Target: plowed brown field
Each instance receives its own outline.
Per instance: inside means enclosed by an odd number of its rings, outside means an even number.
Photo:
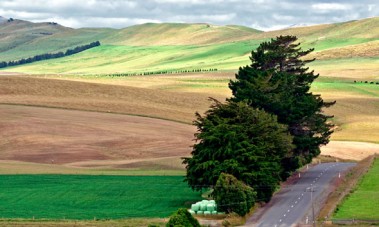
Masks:
[[[117,114],[35,107],[10,105],[0,105],[0,155],[2,160],[8,160],[26,162],[82,167],[133,168],[159,166],[163,168],[184,169],[180,164],[180,157],[189,156],[193,142],[194,126],[165,120]]]

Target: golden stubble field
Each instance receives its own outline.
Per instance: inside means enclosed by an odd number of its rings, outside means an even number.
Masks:
[[[208,108],[209,104],[207,100],[210,95],[201,93],[191,92],[169,92],[158,89],[144,88],[144,80],[138,81],[130,84],[127,82],[122,82],[117,85],[98,82],[87,82],[27,77],[23,76],[0,76],[0,103],[7,104],[18,104],[38,106],[57,107],[62,108],[128,114],[153,117],[156,118],[168,119],[181,122],[191,123],[196,111],[203,112]],[[214,96],[219,99],[225,99],[221,94]]]

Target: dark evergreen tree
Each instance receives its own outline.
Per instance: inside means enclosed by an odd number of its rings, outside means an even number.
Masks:
[[[300,43],[296,43],[297,39],[295,36],[280,36],[270,41],[262,43],[252,54],[250,58],[252,62],[251,65],[240,68],[236,76],[236,80],[230,81],[229,86],[233,94],[231,100],[236,101],[247,100],[251,107],[256,108],[261,108],[269,113],[276,115],[279,123],[288,125],[289,132],[293,137],[293,143],[295,146],[291,157],[283,160],[283,165],[287,169],[287,173],[283,177],[289,176],[287,174],[302,165],[311,161],[311,159],[320,153],[320,145],[328,144],[333,126],[328,120],[333,116],[328,116],[324,114],[323,109],[332,105],[336,102],[324,102],[322,98],[318,95],[314,95],[310,90],[311,84],[318,76],[304,66],[316,59],[305,60],[302,58],[314,50],[311,49],[304,51],[299,47]]]
[[[259,200],[269,200],[272,194],[279,184],[283,170],[281,164],[282,161],[292,149],[292,138],[289,134],[286,126],[277,123],[276,116],[269,114],[262,110],[254,109],[243,102],[236,103],[231,101],[224,104],[214,100],[214,103],[206,113],[204,117],[197,113],[197,120],[193,123],[197,126],[198,132],[195,136],[198,142],[194,145],[191,158],[184,158],[183,162],[186,166],[187,171],[186,180],[191,187],[195,190],[211,187],[215,185],[221,173],[226,173],[231,174],[251,187],[256,191]]]

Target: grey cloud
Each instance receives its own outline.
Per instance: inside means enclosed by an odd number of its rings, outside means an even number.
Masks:
[[[375,0],[363,0],[359,1],[351,0],[344,1],[340,0],[331,1],[327,0],[252,0],[149,0],[142,1],[134,0],[56,0],[53,1],[43,0],[27,1],[23,0],[0,0],[0,15],[34,21],[55,21],[66,26],[79,27],[112,27],[119,28],[146,22],[171,22],[210,23],[219,25],[234,24],[248,26],[264,30],[278,29],[295,24],[314,24],[339,22],[368,17],[379,16],[379,3]]]

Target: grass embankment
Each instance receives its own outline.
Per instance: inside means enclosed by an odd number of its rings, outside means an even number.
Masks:
[[[357,184],[362,177],[370,168],[373,162],[375,156],[372,155],[358,162],[357,165],[352,168],[347,172],[340,178],[334,180],[333,184],[334,184],[335,189],[328,197],[325,203],[320,211],[318,215],[318,220],[325,220],[325,216],[329,219],[339,203],[340,203],[346,195],[348,195]],[[327,162],[330,161],[335,161],[335,159],[330,157],[325,157],[327,159],[323,160]],[[350,161],[348,160],[339,160],[342,161]],[[320,156],[321,160],[324,156]]]
[[[196,201],[201,199],[200,194],[192,191],[183,180],[183,176],[100,176],[78,175],[0,175],[0,195],[1,199],[0,208],[0,213],[2,218],[53,219],[71,219],[84,220],[103,219],[119,219],[145,217],[151,218],[158,217],[167,217],[173,212],[180,207],[189,206],[190,202]]]
[[[338,207],[333,217],[335,219],[344,219],[367,220],[374,220],[379,221],[379,173],[379,158],[375,158],[374,162],[373,162],[371,167],[366,174],[364,174],[357,186],[352,191],[344,200]]]

